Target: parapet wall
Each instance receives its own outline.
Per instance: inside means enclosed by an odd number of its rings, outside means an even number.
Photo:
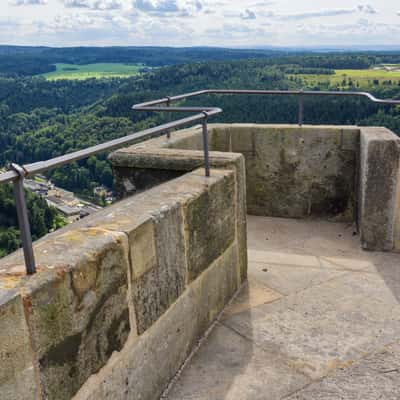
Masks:
[[[337,127],[315,126],[300,127],[292,125],[220,124],[209,125],[209,137],[212,166],[214,154],[220,160],[220,153],[240,153],[245,157],[246,171],[247,212],[252,215],[296,218],[319,217],[345,221],[351,221],[355,219],[357,161],[359,145],[359,129],[355,127]],[[184,131],[174,132],[171,140],[159,138],[116,152],[111,160],[115,167],[119,191],[125,193],[134,190],[141,190],[199,165],[201,159],[194,159],[195,155],[192,150],[202,150],[201,126]],[[130,165],[123,161],[122,155],[130,153]],[[126,167],[130,169],[124,179],[119,179]]]
[[[246,186],[247,212],[253,215],[296,218],[320,218],[332,221],[357,223],[363,248],[369,250],[400,250],[400,198],[399,163],[400,139],[387,129],[338,126],[311,126],[236,124],[209,124],[210,161],[212,166],[221,167],[228,165],[230,155],[239,153],[244,156],[246,165]],[[172,133],[172,139],[162,137],[115,152],[111,158],[115,173],[118,191],[122,195],[141,191],[203,165],[202,142],[201,126]]]
[[[202,170],[195,170],[134,197],[126,199],[90,217],[42,239],[34,247],[39,273],[30,277],[25,276],[22,254],[18,252],[0,261],[0,391],[2,400],[20,399],[154,399],[158,397],[185,360],[194,346],[245,279],[247,268],[244,193],[240,176],[244,174],[243,157],[233,154],[230,158],[232,168],[213,169],[211,178],[204,178]]]

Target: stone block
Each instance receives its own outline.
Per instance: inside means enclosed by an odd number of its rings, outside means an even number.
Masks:
[[[361,128],[361,135],[360,175],[359,224],[362,247],[367,250],[382,251],[391,251],[394,247],[395,222],[396,218],[399,175],[400,139],[391,132],[385,128]]]
[[[139,279],[142,275],[156,267],[157,263],[156,248],[155,241],[154,224],[152,220],[148,220],[137,228],[136,230],[132,232],[130,239],[131,249],[131,259],[132,279],[134,280]]]
[[[14,290],[10,290],[0,289],[0,388],[1,398],[5,400],[30,400],[38,398],[39,392],[35,377],[34,362],[34,356],[30,344],[29,332],[25,318],[23,305],[21,296]]]
[[[240,266],[238,256],[238,248],[235,241],[219,258],[215,260],[211,266],[199,276],[192,288],[195,294],[195,298],[199,300],[197,318],[201,330],[205,331],[220,313],[239,288],[241,284],[240,271]]]
[[[153,212],[152,219],[152,225],[147,226],[148,235],[150,244],[152,234],[154,237],[155,249],[146,249],[144,254],[151,258],[148,269],[144,273],[136,274],[138,257],[132,257],[133,280],[132,285],[132,299],[136,315],[138,334],[142,334],[147,329],[160,317],[181,294],[185,288],[186,274],[186,263],[185,246],[183,232],[182,210],[178,203],[174,207],[164,207],[159,213]],[[136,247],[134,236],[132,247]]]
[[[223,253],[233,241],[236,233],[236,210],[235,205],[236,199],[234,174],[230,173],[225,176],[219,181],[211,186],[197,198],[189,201],[184,207],[184,213],[186,237],[185,237],[188,261],[188,282],[192,281],[199,275]]]
[[[98,229],[69,231],[43,241],[36,247],[37,264],[42,271],[25,282],[23,289],[23,300],[28,323],[31,333],[32,346],[37,356],[40,372],[41,390],[44,398],[62,400],[71,398],[90,375],[98,371],[108,360],[113,352],[121,349],[127,338],[130,330],[127,295],[128,283],[127,275],[128,267],[128,250],[127,239],[124,234],[111,233]]]

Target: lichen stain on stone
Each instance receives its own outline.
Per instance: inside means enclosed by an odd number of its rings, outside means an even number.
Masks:
[[[71,283],[74,293],[80,301],[81,301],[86,293],[91,289],[95,289],[97,278],[98,278],[96,265],[93,263],[87,263],[82,269],[76,270],[72,272],[72,278]]]
[[[79,230],[73,230],[66,232],[57,237],[56,243],[65,244],[66,241],[83,243],[86,237],[95,237],[111,233],[103,228],[93,227]]]
[[[63,289],[56,287],[49,288],[49,296],[47,304],[35,304],[35,308],[40,315],[40,321],[45,324],[45,329],[49,337],[57,338],[59,334],[59,331],[68,331],[67,327],[69,324],[69,319],[67,315],[62,315],[67,312],[68,300],[67,289]]]
[[[278,175],[279,177],[278,181],[285,181],[285,183],[294,182],[295,180],[295,174],[298,168],[300,163],[298,161],[294,162],[288,162],[287,157],[285,149],[282,147],[280,150],[279,155],[280,159],[280,163]]]
[[[316,370],[315,366],[309,363],[304,360],[300,359],[296,359],[295,360],[291,360],[288,364],[293,368],[300,371],[304,371],[309,370],[315,372]]]
[[[26,273],[26,269],[24,265],[14,265],[16,266],[11,266],[6,269],[0,271],[0,288],[9,289],[13,289],[19,285],[23,281],[29,278]],[[43,272],[47,270],[48,268],[41,266],[36,266],[37,273]]]
[[[0,287],[4,289],[13,289],[18,286],[22,279],[22,275],[11,276],[7,275],[9,276],[2,276],[1,278]]]
[[[348,360],[346,361],[335,358],[335,359],[330,360],[327,365],[328,370],[334,370],[347,368],[354,364],[354,360]]]

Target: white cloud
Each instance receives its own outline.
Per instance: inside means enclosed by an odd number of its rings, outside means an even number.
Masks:
[[[50,0],[0,0],[6,3],[1,14],[8,17],[0,20],[0,43],[62,45],[108,44],[125,45],[192,45],[243,46],[294,46],[334,44],[343,45],[375,43],[393,45],[400,44],[396,39],[399,35],[399,15],[398,0],[323,0],[314,3],[270,0]],[[40,3],[41,7],[32,7]]]
[[[89,2],[86,0],[65,0],[64,3],[65,7],[70,8],[89,8]]]
[[[134,7],[141,11],[155,13],[168,13],[181,11],[179,7],[178,8],[177,0],[134,0]]]
[[[86,8],[94,10],[114,10],[119,9],[123,6],[120,0],[64,0],[65,7],[70,8]]]
[[[297,13],[285,15],[277,15],[276,17],[281,19],[292,20],[297,20],[314,18],[333,17],[360,13],[369,14],[377,14],[377,11],[371,5],[367,4],[365,5],[359,5],[353,8],[333,9],[329,9],[319,10],[301,13]]]
[[[47,4],[47,0],[13,0],[9,2],[11,3],[9,4],[17,6],[30,5],[43,5]]]

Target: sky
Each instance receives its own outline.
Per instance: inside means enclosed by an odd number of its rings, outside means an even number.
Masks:
[[[320,0],[314,1],[282,0],[126,0],[0,0],[0,44],[62,46],[154,45],[167,46],[275,47],[350,46],[400,46],[400,0],[371,0],[367,2],[348,0]]]

